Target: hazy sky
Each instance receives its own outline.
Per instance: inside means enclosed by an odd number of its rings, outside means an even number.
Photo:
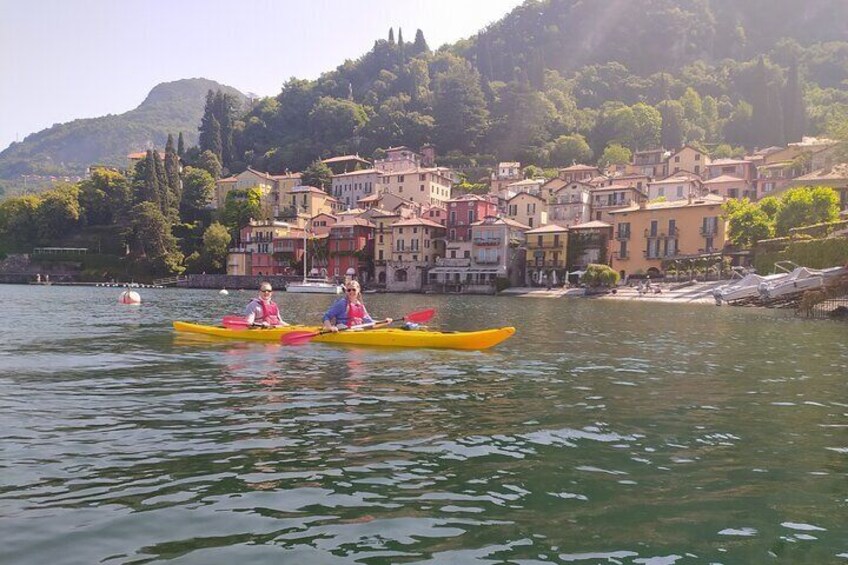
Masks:
[[[431,49],[468,36],[512,10],[521,0],[58,0],[0,0],[0,151],[12,142],[52,125],[76,119],[123,113],[138,106],[157,83],[200,76],[261,96],[277,94],[288,77],[313,78],[348,59],[356,59],[371,48],[375,39],[387,37],[389,27],[402,28],[405,41],[413,41],[416,29],[421,28]]]

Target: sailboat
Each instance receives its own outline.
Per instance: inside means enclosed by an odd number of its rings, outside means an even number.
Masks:
[[[296,282],[288,283],[286,287],[286,292],[301,293],[341,294],[343,289],[340,285],[328,282],[325,278],[310,278],[307,276],[308,270],[308,259],[307,236],[308,232],[304,229],[304,254],[303,258],[304,264],[302,282]]]

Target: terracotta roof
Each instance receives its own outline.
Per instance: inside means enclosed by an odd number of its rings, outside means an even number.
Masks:
[[[270,175],[270,178],[275,180],[298,179],[302,177],[301,173],[294,172],[296,173],[287,173],[279,175]]]
[[[717,159],[711,162],[708,166],[712,167],[715,166],[722,166],[744,164],[751,164],[751,160],[741,159],[721,158],[723,159]]]
[[[549,233],[564,233],[568,232],[568,228],[560,226],[556,224],[550,224],[542,226],[531,229],[526,232],[527,235],[535,235]]]
[[[298,185],[300,186],[295,186],[290,189],[292,193],[302,193],[306,192],[315,193],[321,194],[325,196],[329,196],[325,191],[313,186],[305,185]]]
[[[382,196],[381,194],[375,194],[377,193],[358,199],[358,202],[367,202],[365,203],[378,201],[380,200]]]
[[[557,170],[561,172],[566,171],[575,171],[594,170],[598,170],[598,168],[594,166],[585,165],[581,164],[576,164],[571,166],[563,168],[560,168]]]
[[[638,190],[635,186],[627,184],[611,184],[611,185],[592,187],[591,191],[593,194],[598,192],[610,190]]]
[[[338,222],[332,226],[332,228],[343,227],[362,226],[374,228],[374,224],[367,220],[360,218],[353,218]]]
[[[747,182],[743,179],[732,175],[722,175],[706,181],[704,181],[704,184],[716,184],[728,182]]]
[[[333,175],[333,179],[338,178],[354,176],[366,174],[376,174],[383,175],[383,173],[373,168],[366,169],[362,169]]]
[[[580,229],[591,229],[608,228],[613,226],[608,223],[596,220],[588,222],[569,226],[569,230]]]
[[[230,183],[234,183],[238,182],[238,178],[236,177],[230,177],[226,178],[222,178],[215,182],[221,183],[225,183],[223,182]]]
[[[440,224],[429,219],[421,218],[411,218],[395,222],[391,227],[397,227],[422,225],[430,227],[441,228],[445,228]]]
[[[692,177],[674,175],[661,180],[656,180],[650,183],[651,185],[664,184],[684,183],[691,182],[696,179]]]
[[[717,195],[709,194],[705,196],[694,198],[690,204],[688,199],[675,200],[671,201],[649,202],[645,205],[645,210],[655,210],[693,206],[713,206],[723,204],[727,199]],[[638,204],[632,204],[629,206],[608,211],[609,214],[627,213],[641,210]]]
[[[826,180],[843,181],[848,180],[848,163],[840,163],[828,169],[821,169],[793,179],[794,183],[816,182]]]
[[[493,219],[489,218],[485,219],[470,224],[473,226],[492,225],[507,225],[521,229],[526,230],[530,229],[530,227],[509,218],[502,217],[498,217]],[[489,219],[489,222],[485,221]]]
[[[523,192],[515,195],[507,200],[507,202],[509,202],[517,198],[522,197],[531,197],[540,200],[544,202],[545,200],[539,196],[529,193]]]
[[[344,155],[342,156],[338,156],[325,159],[322,160],[323,163],[331,163],[355,160],[363,162],[369,162],[357,155]]]

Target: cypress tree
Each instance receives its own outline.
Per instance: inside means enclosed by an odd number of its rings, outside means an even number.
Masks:
[[[213,126],[213,121],[216,121],[214,114],[215,94],[210,88],[207,93],[203,116],[199,128],[199,137],[198,144],[201,152],[208,150],[213,151],[220,159],[220,152],[216,152],[215,147],[215,137],[220,135],[220,130],[216,135],[214,130],[220,128],[220,124]]]
[[[754,80],[751,104],[752,108],[752,118],[751,123],[752,127],[751,138],[755,145],[766,146],[770,144],[771,128],[769,122],[770,117],[769,104],[769,86],[767,80],[764,59],[761,55],[754,74]]]
[[[429,52],[429,48],[424,37],[424,35],[421,29],[417,29],[413,45],[413,54],[417,55],[417,54]]]
[[[393,46],[395,42],[394,37],[394,33],[393,28],[390,27],[388,37],[388,43]]]
[[[184,142],[183,133],[179,131],[177,149],[177,154],[180,158],[180,159],[184,158],[185,154],[185,146]]]
[[[164,216],[168,216],[170,203],[169,204],[168,185],[168,181],[163,162],[157,151],[150,151],[153,157],[154,171],[154,184],[158,199],[160,209]]]
[[[784,128],[786,141],[790,142],[801,141],[806,128],[806,109],[804,103],[799,77],[797,59],[793,58],[789,70],[783,98]]]
[[[174,218],[178,217],[179,204],[181,200],[181,184],[179,172],[179,158],[174,147],[173,136],[169,133],[166,144],[164,168],[167,181],[167,204],[170,213]]]

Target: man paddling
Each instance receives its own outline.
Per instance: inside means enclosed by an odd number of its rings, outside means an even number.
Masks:
[[[272,286],[269,281],[264,281],[260,284],[258,296],[250,301],[247,306],[245,311],[245,315],[248,326],[277,327],[290,325],[281,320],[278,305],[271,299],[273,291]]]

